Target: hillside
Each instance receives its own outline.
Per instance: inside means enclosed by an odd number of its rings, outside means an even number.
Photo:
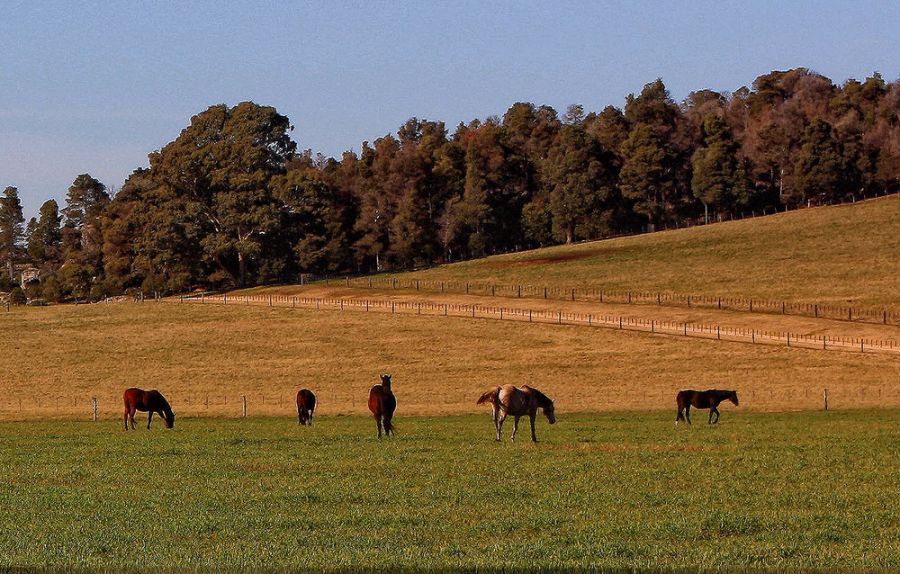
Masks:
[[[815,208],[719,224],[535,250],[441,266],[425,271],[397,275],[397,277],[452,281],[494,282],[508,284],[657,291],[715,296],[750,297],[805,302],[900,307],[900,195],[850,205]]]

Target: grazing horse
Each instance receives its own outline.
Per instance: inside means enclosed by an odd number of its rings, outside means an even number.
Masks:
[[[520,417],[527,415],[530,420],[532,441],[537,442],[535,431],[535,420],[538,408],[542,409],[550,424],[554,424],[556,420],[553,401],[536,389],[526,386],[519,388],[510,384],[499,386],[483,394],[478,400],[476,404],[490,403],[496,430],[496,440],[500,441],[503,422],[508,415],[514,416],[514,423],[511,440],[514,440],[517,432]]]
[[[683,390],[678,392],[676,399],[678,410],[676,421],[676,426],[680,420],[686,420],[688,424],[691,424],[690,415],[690,410],[691,406],[700,409],[710,409],[709,424],[714,424],[718,422],[719,418],[719,412],[717,408],[721,401],[730,400],[736,407],[739,403],[736,391],[732,390],[708,390],[704,391],[688,390]],[[715,414],[715,420],[712,419]]]
[[[125,430],[128,431],[128,423],[130,419],[132,429],[135,429],[135,424],[134,415],[136,411],[149,412],[147,428],[150,429],[150,425],[154,412],[159,414],[163,418],[166,428],[173,428],[175,419],[175,414],[172,410],[168,402],[160,392],[156,390],[145,391],[137,388],[127,388],[123,395],[123,399],[125,408],[124,413]]]
[[[396,406],[396,399],[391,388],[391,374],[381,374],[381,384],[374,385],[370,390],[368,401],[368,406],[376,421],[378,432],[378,438],[380,439],[382,435],[382,426],[383,424],[385,435],[390,436],[394,434],[394,428],[391,422]]]
[[[298,414],[298,421],[300,425],[312,424],[313,415],[316,408],[317,401],[314,393],[308,389],[305,388],[298,391],[296,399]]]

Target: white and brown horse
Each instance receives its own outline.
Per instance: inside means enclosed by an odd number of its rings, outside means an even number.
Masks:
[[[512,385],[499,386],[484,393],[478,400],[476,404],[490,403],[496,430],[496,440],[501,441],[501,431],[504,420],[509,415],[514,416],[514,424],[511,439],[514,440],[518,429],[519,419],[523,416],[528,416],[530,420],[532,441],[537,442],[535,431],[535,420],[538,409],[542,409],[550,424],[554,424],[556,420],[553,401],[545,395],[536,389],[526,386],[519,388]]]

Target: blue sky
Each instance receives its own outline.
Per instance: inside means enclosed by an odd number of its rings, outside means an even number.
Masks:
[[[67,188],[79,173],[89,173],[116,190],[133,169],[147,165],[147,154],[174,139],[195,114],[214,104],[249,100],[272,106],[291,118],[298,147],[334,156],[394,131],[410,116],[445,121],[451,131],[458,122],[502,114],[515,101],[549,104],[562,113],[570,103],[580,103],[590,112],[610,104],[622,107],[625,96],[660,76],[677,101],[696,89],[734,90],[771,70],[805,66],[840,82],[879,71],[889,82],[900,78],[900,2],[723,2],[318,2],[53,2],[0,0],[0,186],[17,185],[28,217],[49,197],[63,202]]]

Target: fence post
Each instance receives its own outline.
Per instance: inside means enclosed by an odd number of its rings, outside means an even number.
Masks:
[[[592,316],[590,313],[588,316],[588,325],[591,326],[592,324]]]
[[[532,322],[532,310],[529,310],[529,322]]]
[[[444,315],[447,316],[448,316],[448,305],[446,304],[444,304]]]
[[[467,282],[465,288],[465,292],[468,296],[469,292],[469,285]]]
[[[691,297],[689,294],[687,297],[687,306],[690,307],[691,307]]]
[[[883,324],[887,325],[887,311],[883,311]]]
[[[818,304],[814,304],[814,317],[817,318],[818,318]]]
[[[600,303],[603,303],[603,291],[601,288],[600,293]]]
[[[655,321],[653,320],[651,320],[651,333],[655,333]]]
[[[790,333],[788,332],[786,332],[786,336],[787,346],[790,347]]]
[[[571,300],[574,301],[575,301],[575,289],[572,289],[571,292]]]
[[[544,297],[542,298],[547,299],[547,289],[548,288],[544,287]]]
[[[521,298],[521,287],[519,284],[517,291],[517,297],[520,298]]]
[[[782,302],[782,313],[783,315],[786,314],[785,307],[785,302]]]
[[[247,417],[247,403],[246,396],[242,394],[242,417],[245,418]]]
[[[391,305],[391,313],[394,314],[395,312],[395,304],[392,300]]]
[[[823,392],[824,404],[824,410],[827,411],[828,409],[828,390],[826,387]]]
[[[716,330],[717,328],[717,340],[721,340],[720,326],[717,325]]]
[[[491,295],[494,296],[495,296],[495,285],[492,284],[491,287]]]
[[[851,321],[852,321],[852,307],[848,308],[848,320]]]
[[[346,287],[350,288],[350,279],[348,275],[345,279],[346,279]]]
[[[562,318],[561,315],[562,315],[561,311],[559,311],[558,314],[558,324],[562,324],[561,322]]]
[[[95,396],[91,398],[92,406],[92,421],[96,422],[98,417],[98,400],[96,396]]]
[[[630,290],[628,293],[628,303],[631,304],[632,302],[632,294]]]
[[[749,311],[752,312],[753,312],[753,302],[752,297],[749,302]]]
[[[619,319],[619,328],[620,330],[623,329],[623,320],[621,316]]]
[[[722,307],[721,298],[720,296],[718,299],[718,308],[720,311]]]
[[[827,350],[827,335],[823,335],[823,350]]]
[[[751,330],[751,341],[754,345],[755,343],[755,329],[753,330]]]

